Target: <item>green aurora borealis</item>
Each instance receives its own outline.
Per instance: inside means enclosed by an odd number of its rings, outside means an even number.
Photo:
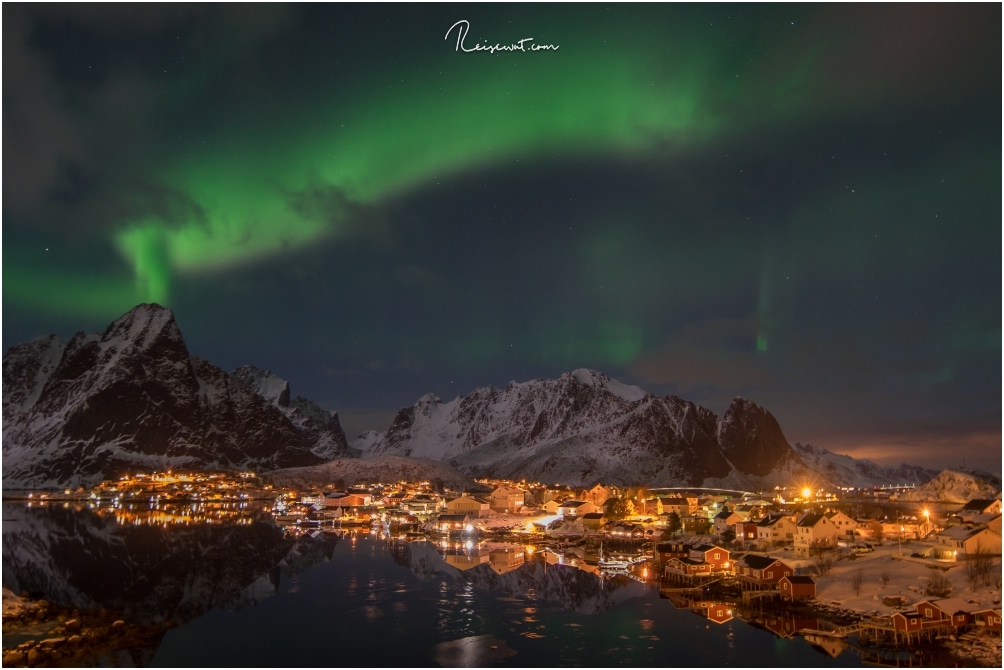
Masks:
[[[239,6],[132,9],[5,6],[4,346],[49,331],[98,330],[137,302],[154,301],[173,306],[193,352],[226,367],[249,362],[276,370],[304,394],[339,410],[393,409],[432,389],[444,397],[480,386],[593,367],[656,392],[679,394],[720,411],[731,395],[750,396],[776,413],[790,439],[908,461],[913,443],[999,445],[1000,296],[997,286],[1000,7],[760,5],[293,7]],[[533,38],[558,50],[521,53],[458,53],[445,31],[461,17],[472,22],[467,44]]]

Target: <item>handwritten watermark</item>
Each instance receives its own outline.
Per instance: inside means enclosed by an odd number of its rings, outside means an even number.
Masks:
[[[534,37],[526,37],[512,43],[505,44],[499,43],[489,44],[488,40],[482,40],[482,43],[475,43],[469,48],[465,41],[470,29],[470,22],[465,19],[458,21],[451,26],[443,38],[448,41],[455,28],[457,33],[455,51],[462,51],[466,53],[484,51],[493,54],[497,52],[522,52],[555,51],[559,49],[559,45],[545,44],[534,44]]]

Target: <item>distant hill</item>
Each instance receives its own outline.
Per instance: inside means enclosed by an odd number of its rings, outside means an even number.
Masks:
[[[922,502],[964,503],[974,499],[991,499],[1000,497],[1001,487],[1001,479],[983,471],[944,470],[927,483],[909,492],[900,495],[898,500]]]
[[[904,464],[893,467],[881,466],[867,459],[855,459],[849,456],[836,454],[825,449],[808,444],[804,445],[795,442],[794,449],[804,463],[809,467],[818,472],[829,481],[839,486],[861,488],[879,486],[887,484],[923,484],[938,475],[938,470]]]

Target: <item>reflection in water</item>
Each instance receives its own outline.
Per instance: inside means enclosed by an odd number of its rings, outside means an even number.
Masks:
[[[116,517],[85,510],[4,506],[3,583],[14,590],[37,591],[61,605],[86,609],[105,607],[125,611],[131,620],[182,624],[166,632],[157,648],[135,658],[146,664],[188,667],[278,666],[410,666],[438,663],[451,666],[525,665],[530,666],[657,666],[672,658],[674,665],[746,665],[750,657],[765,665],[839,665],[848,663],[846,655],[835,661],[811,649],[802,639],[782,640],[733,620],[695,633],[691,612],[676,610],[654,590],[629,575],[603,576],[595,565],[573,566],[551,552],[503,543],[465,543],[459,547],[423,540],[405,542],[363,532],[303,531],[294,537],[268,521],[255,519],[230,525],[119,523]],[[717,612],[716,602],[705,608]]]
[[[39,592],[59,606],[86,609],[108,608],[123,611],[133,622],[145,624],[184,623],[214,607],[236,607],[258,600],[270,588],[277,589],[278,572],[272,570],[294,545],[269,521],[219,525],[210,523],[161,525],[144,523],[134,510],[134,523],[120,523],[120,514],[71,509],[60,506],[27,508],[21,505],[3,504],[3,584],[15,592]],[[158,518],[160,512],[154,509],[150,518]]]
[[[435,655],[435,662],[444,667],[488,667],[496,665],[501,661],[518,653],[506,645],[505,641],[490,635],[477,635],[441,643],[436,646]]]

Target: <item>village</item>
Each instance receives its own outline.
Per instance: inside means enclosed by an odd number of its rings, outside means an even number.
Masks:
[[[501,574],[532,560],[575,566],[604,578],[625,577],[654,584],[679,607],[689,609],[719,624],[738,616],[784,608],[817,613],[820,618],[784,619],[776,635],[800,634],[837,654],[851,637],[856,644],[885,649],[919,648],[937,639],[958,644],[960,654],[982,653],[977,663],[1000,661],[1001,609],[1001,499],[972,500],[963,505],[893,503],[890,491],[824,491],[800,486],[766,492],[604,486],[578,488],[534,482],[484,479],[477,481],[479,491],[451,491],[440,482],[391,482],[347,487],[340,483],[302,489],[270,485],[254,473],[166,473],[128,475],[90,489],[27,495],[28,504],[87,504],[93,509],[115,514],[120,523],[248,523],[265,514],[296,536],[348,531],[377,533],[407,541],[433,541],[447,565],[463,570],[485,563]],[[885,505],[849,504],[849,500],[880,499]]]

